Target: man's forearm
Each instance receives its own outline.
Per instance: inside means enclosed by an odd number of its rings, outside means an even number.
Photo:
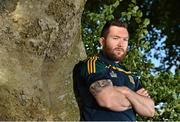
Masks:
[[[116,111],[124,111],[128,109],[132,108],[131,104],[125,95],[117,90],[113,87],[107,87],[105,88],[96,96],[95,97],[100,106],[105,107],[111,110]]]
[[[132,91],[128,92],[127,92],[126,96],[131,103],[133,107],[136,111],[137,113],[143,116],[150,117],[154,116],[155,111],[154,108],[154,103],[152,99],[148,97],[146,97],[139,95],[136,93]]]
[[[132,106],[138,114],[143,116],[150,117],[154,116],[155,111],[154,108],[154,103],[152,99],[148,97],[142,96],[138,94],[126,87],[119,87],[119,89],[118,87],[119,91],[123,93],[127,98],[130,102]]]
[[[92,94],[95,98],[98,104],[103,107],[107,108],[113,111],[122,111],[132,108],[131,104],[124,94],[118,91],[114,85],[113,87],[113,84],[111,80],[107,79],[102,79],[104,80],[99,80],[97,81],[92,84],[91,85],[89,89]]]

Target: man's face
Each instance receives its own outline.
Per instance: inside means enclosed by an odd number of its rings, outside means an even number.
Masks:
[[[125,56],[127,52],[128,47],[128,43],[129,35],[127,29],[122,27],[115,26],[111,26],[109,30],[109,32],[105,40],[105,38],[102,39],[101,44],[103,46],[103,50],[108,57],[115,61],[122,61],[122,60]]]

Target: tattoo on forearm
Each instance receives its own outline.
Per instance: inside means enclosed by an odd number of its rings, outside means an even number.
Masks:
[[[90,87],[90,91],[95,97],[97,94],[98,93],[104,88],[108,86],[113,86],[113,85],[112,81],[108,79],[103,79],[105,80],[99,80],[93,83]]]

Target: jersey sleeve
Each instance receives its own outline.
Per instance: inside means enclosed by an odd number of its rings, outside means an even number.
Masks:
[[[106,66],[99,61],[98,59],[94,58],[87,60],[83,65],[81,73],[82,77],[86,83],[88,87],[89,88],[91,84],[98,80],[106,79],[110,79],[109,75],[108,75]]]

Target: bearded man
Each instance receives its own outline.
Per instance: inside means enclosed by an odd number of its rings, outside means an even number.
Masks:
[[[90,57],[85,60],[80,62],[75,66],[73,74],[74,82],[74,91],[79,105],[80,111],[80,120],[83,121],[136,121],[136,113],[142,116],[149,117],[153,117],[155,112],[154,106],[154,102],[151,98],[146,90],[142,86],[139,80],[126,68],[120,63],[124,58],[127,52],[128,48],[129,32],[128,34],[127,24],[120,21],[108,21],[104,26],[101,33],[101,37],[99,41],[102,47],[102,49],[98,55]]]

